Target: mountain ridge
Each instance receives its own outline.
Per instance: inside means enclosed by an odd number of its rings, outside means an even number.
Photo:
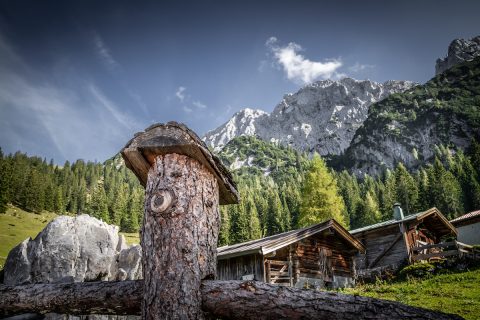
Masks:
[[[390,94],[404,91],[416,85],[414,82],[389,80],[383,83],[366,80],[357,80],[350,78],[344,78],[338,81],[332,80],[323,80],[311,83],[303,87],[295,93],[286,94],[280,102],[271,113],[248,108],[235,113],[233,117],[219,127],[206,133],[203,139],[208,146],[218,151],[232,139],[239,136],[257,136],[263,140],[273,142],[292,147],[297,150],[310,152],[315,151],[323,155],[333,154],[337,155],[343,152],[348,146],[355,132],[361,125],[368,115],[368,108],[371,104],[381,100]]]

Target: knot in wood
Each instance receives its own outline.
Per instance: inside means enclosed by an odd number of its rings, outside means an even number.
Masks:
[[[160,189],[151,196],[150,203],[150,207],[151,211],[157,214],[164,215],[170,213],[174,207],[176,203],[177,199],[175,193],[170,189]]]

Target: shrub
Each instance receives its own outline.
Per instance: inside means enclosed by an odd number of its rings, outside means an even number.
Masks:
[[[423,278],[433,274],[435,271],[435,267],[433,264],[427,263],[416,263],[403,268],[399,273],[399,277],[404,279],[407,278]]]

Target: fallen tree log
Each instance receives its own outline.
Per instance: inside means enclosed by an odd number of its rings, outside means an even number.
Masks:
[[[246,281],[207,281],[201,282],[202,310],[211,317],[229,319],[384,319],[392,320],[399,319],[429,319],[434,320],[463,319],[459,316],[409,306],[396,302],[331,292],[323,292],[271,285],[262,282]],[[143,280],[131,281],[74,283],[50,284],[39,284],[19,286],[0,286],[0,318],[23,313],[46,313],[51,312],[77,315],[92,314],[140,315],[143,292]]]

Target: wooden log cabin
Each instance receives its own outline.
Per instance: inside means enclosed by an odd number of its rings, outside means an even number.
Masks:
[[[436,244],[440,243],[444,238],[451,237],[456,237],[457,233],[455,228],[443,215],[437,208],[432,208],[428,210],[404,217],[402,210],[399,204],[395,204],[394,209],[394,219],[350,231],[366,248],[365,254],[359,254],[354,259],[357,272],[368,275],[369,271],[377,269],[389,269],[394,271],[406,264],[413,262],[416,258],[412,249],[420,246]]]
[[[305,228],[243,243],[218,248],[217,279],[222,280],[256,280],[274,284],[304,288],[336,288],[354,285],[354,276],[353,257],[360,252],[365,252],[364,246],[344,228],[333,219],[328,221]]]

